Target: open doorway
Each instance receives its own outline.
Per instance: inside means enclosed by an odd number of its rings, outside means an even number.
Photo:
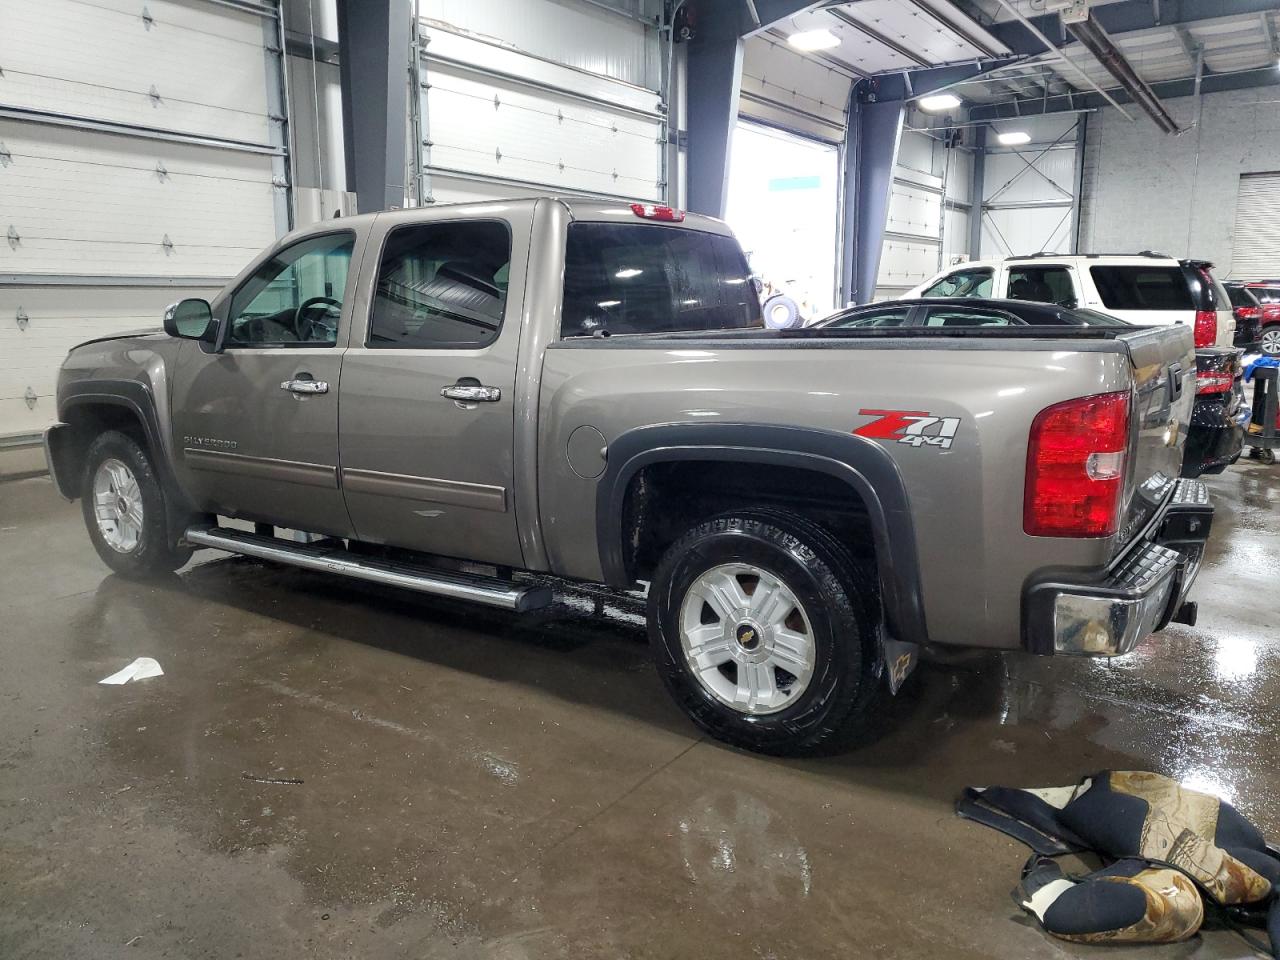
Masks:
[[[735,127],[732,147],[726,219],[749,257],[753,272],[766,284],[765,299],[772,293],[782,293],[796,301],[801,317],[811,321],[834,310],[837,299],[837,254],[839,214],[839,152],[836,146],[741,120]]]

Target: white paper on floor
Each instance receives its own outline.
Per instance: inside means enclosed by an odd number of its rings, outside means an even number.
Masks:
[[[121,670],[101,680],[99,684],[121,685],[133,680],[139,680],[163,675],[163,670],[155,659],[148,657],[140,657]]]

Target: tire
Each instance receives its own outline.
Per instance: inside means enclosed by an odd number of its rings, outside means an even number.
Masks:
[[[748,750],[785,757],[835,752],[851,745],[869,730],[883,685],[877,636],[879,605],[876,587],[829,534],[800,515],[769,509],[753,509],[723,515],[695,526],[671,545],[657,566],[649,590],[648,619],[651,650],[659,673],[670,694],[697,726],[719,740]],[[802,646],[808,655],[794,656]]]
[[[770,329],[794,329],[803,325],[798,303],[792,298],[784,294],[776,294],[765,301],[762,310],[766,327]]]
[[[125,433],[112,430],[100,434],[88,447],[81,487],[82,514],[92,543],[102,561],[116,573],[126,577],[139,579],[167,574],[184,565],[191,558],[191,549],[171,547],[168,537],[164,494],[148,453],[138,442]]]

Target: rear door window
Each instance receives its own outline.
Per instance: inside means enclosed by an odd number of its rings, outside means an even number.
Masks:
[[[452,349],[485,347],[498,337],[504,312],[511,245],[510,231],[504,221],[439,221],[398,227],[389,234],[383,249],[372,305],[368,347],[386,349]]]
[[[1159,311],[1196,310],[1193,295],[1186,275],[1181,267],[1127,265],[1123,266],[1090,266],[1090,273],[1104,304],[1108,309],[1141,311],[1146,310]]]
[[[992,288],[993,272],[990,268],[977,268],[953,272],[924,291],[920,296],[927,297],[966,297],[983,298],[990,297]]]
[[[623,334],[740,329],[763,326],[759,300],[744,256],[732,238],[690,229],[646,224],[575,223],[568,226],[561,333],[565,337],[594,335],[598,333]]]
[[[1224,285],[1231,303],[1235,307],[1255,307],[1259,304],[1248,291],[1242,287]]]
[[[1065,305],[1071,305],[1078,301],[1070,268],[1059,265],[1047,266],[1019,266],[1010,268],[1008,294],[1009,299]]]

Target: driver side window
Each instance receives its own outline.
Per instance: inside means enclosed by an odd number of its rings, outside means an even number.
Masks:
[[[985,298],[990,297],[993,277],[993,270],[979,268],[953,272],[923,292],[921,296],[926,298],[941,297],[964,297]]]
[[[226,347],[300,347],[333,346],[336,342],[355,236],[345,232],[307,238],[280,251],[262,264],[231,298],[228,327]]]

